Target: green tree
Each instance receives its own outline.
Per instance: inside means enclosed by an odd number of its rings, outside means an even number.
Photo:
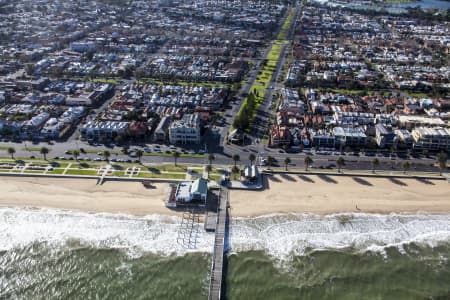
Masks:
[[[11,155],[11,159],[14,159],[14,155],[16,152],[15,148],[13,147],[9,147],[8,150],[8,154]]]
[[[249,156],[249,160],[251,164],[252,165],[253,165],[255,160],[256,160],[256,158],[255,154],[251,153]]]
[[[48,159],[46,157],[49,152],[49,149],[45,147],[42,147],[40,150],[40,154],[42,154],[45,161],[46,160]]]
[[[143,152],[141,149],[139,149],[136,151],[136,155],[139,161],[139,163],[142,163],[141,160],[144,153]]]
[[[180,156],[180,153],[178,151],[174,151],[172,155],[173,155],[174,161],[175,166],[177,166],[177,161]]]
[[[291,159],[288,157],[286,157],[284,161],[285,167],[285,171],[288,171],[288,166],[291,162]]]
[[[212,161],[215,160],[215,157],[213,153],[210,153],[208,156],[209,165],[212,165]]]
[[[343,157],[339,157],[336,161],[336,163],[338,167],[338,172],[342,172],[341,171],[342,166],[345,166],[345,159]]]
[[[236,166],[233,166],[231,172],[232,170],[232,173],[236,175],[239,174],[240,170],[238,166],[234,165]]]
[[[235,167],[237,166],[237,162],[240,161],[240,156],[238,154],[234,154],[232,157],[233,161],[234,161],[234,165]]]
[[[103,151],[103,155],[106,161],[107,160],[109,163],[109,159],[111,155],[111,154],[108,150],[104,150],[106,151]]]
[[[406,162],[403,162],[402,166],[405,174],[406,174],[408,170],[409,170],[411,165],[409,161],[404,161]]]
[[[80,154],[80,151],[78,150],[74,150],[73,149],[72,154],[76,161],[78,161],[78,158]]]
[[[308,171],[309,166],[313,163],[313,159],[309,156],[307,156],[304,158],[305,170],[306,171]]]
[[[446,153],[444,152],[439,152],[441,153],[437,154],[436,159],[438,163],[440,171],[440,175],[442,175],[443,169],[444,171],[447,167],[447,160],[448,158]]]
[[[372,172],[375,173],[375,169],[380,163],[378,159],[379,158],[375,158],[371,161],[372,167]]]
[[[207,164],[209,165],[206,165],[205,170],[207,173],[207,177],[209,180],[209,175],[212,170],[213,169],[211,164]]]

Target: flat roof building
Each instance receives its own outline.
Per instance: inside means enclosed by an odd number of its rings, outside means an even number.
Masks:
[[[176,191],[175,196],[176,202],[185,203],[191,203],[189,202],[199,201],[206,204],[207,195],[208,191],[207,180],[202,178],[199,178],[193,181],[184,181],[179,183]]]
[[[171,144],[199,144],[201,139],[200,130],[200,119],[198,114],[187,114],[180,120],[174,121],[171,125],[169,129],[169,140]]]

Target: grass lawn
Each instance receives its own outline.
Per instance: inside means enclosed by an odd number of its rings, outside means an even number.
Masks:
[[[124,173],[126,172],[121,170],[119,171],[114,171],[112,175],[114,176],[123,177],[129,177],[129,175]]]
[[[98,176],[97,174],[97,170],[87,169],[68,169],[66,173],[66,175],[79,175],[94,176]]]
[[[57,168],[55,169],[51,170],[53,171],[48,171],[47,174],[63,174],[63,173],[65,169],[63,168]]]
[[[176,165],[178,166],[172,165],[161,165],[159,166],[151,166],[147,168],[151,171],[151,172],[156,173],[163,171],[168,172],[186,172],[188,167],[189,166],[183,165]]]
[[[92,81],[90,82],[100,83],[104,83],[117,84],[118,82],[118,80],[116,79],[110,79],[100,78],[96,78],[89,81]]]
[[[281,29],[277,37],[277,39],[286,39],[288,33],[292,25],[293,20],[296,12],[296,9],[295,8],[291,8],[285,21],[283,24]]]
[[[428,98],[428,95],[424,93],[420,93],[408,92],[407,94],[412,97],[421,98]]]
[[[154,178],[173,179],[183,179],[185,178],[185,174],[181,174],[165,173],[157,174],[150,172],[146,172],[142,171],[136,176],[133,177],[138,178]]]
[[[282,48],[284,44],[289,43],[285,40],[276,40],[272,42],[272,46],[266,58],[266,63],[260,70],[258,74],[257,78],[250,89],[250,93],[253,93],[255,96],[255,107],[250,118],[250,127],[252,127],[251,125],[256,116],[257,112],[261,105],[264,99],[264,96],[268,88],[277,64],[280,57]],[[242,114],[242,113],[247,105],[247,97],[243,102],[237,115]]]

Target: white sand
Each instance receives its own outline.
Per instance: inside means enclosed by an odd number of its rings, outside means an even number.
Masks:
[[[101,185],[96,185],[96,180],[89,179],[41,178],[36,178],[0,177],[0,206],[22,206],[58,208],[74,210],[80,210],[92,212],[109,212],[114,213],[119,212],[137,215],[156,214],[176,214],[175,212],[166,208],[164,202],[167,192],[168,184],[154,184],[158,188],[152,189],[147,189],[139,182],[111,181],[106,181]]]
[[[269,189],[258,192],[232,190],[230,196],[233,216],[253,216],[273,213],[306,212],[325,214],[340,212],[357,212],[356,205],[363,212],[381,213],[400,212],[413,212],[418,211],[450,213],[450,184],[446,181],[441,180],[431,181],[421,181],[414,179],[396,179],[392,180],[384,178],[359,178],[332,176],[323,177],[298,175],[276,175],[268,179]]]
[[[392,212],[412,212],[416,211],[450,213],[450,184],[446,181],[432,181],[426,182],[413,179],[397,179],[393,181],[383,178],[360,178],[329,176],[324,177],[297,175],[276,175],[268,179],[269,189],[262,191],[245,191],[231,190],[230,199],[232,216],[254,216],[274,213],[307,212],[323,214],[358,211],[356,205],[363,212],[387,213]],[[67,179],[0,177],[0,206],[17,206],[46,207],[95,212],[127,213],[136,215],[157,214],[180,214],[163,206],[169,184],[156,184],[157,189],[146,189],[138,182],[107,181],[102,185],[96,185],[96,180],[82,179]]]

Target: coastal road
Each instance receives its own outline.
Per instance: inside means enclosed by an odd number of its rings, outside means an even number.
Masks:
[[[240,156],[239,164],[244,165],[249,163],[248,156],[252,153],[256,156],[264,157],[271,156],[275,158],[280,167],[284,166],[284,161],[287,156],[291,159],[291,167],[300,168],[304,169],[304,159],[307,154],[315,161],[312,165],[315,168],[325,168],[329,167],[336,168],[336,160],[341,155],[332,153],[327,155],[311,153],[286,153],[282,150],[268,148],[259,143],[246,147],[241,147],[233,145],[228,145],[225,153],[214,153],[216,158],[212,164],[219,165],[230,166],[234,164],[232,157],[235,153]],[[32,144],[28,142],[18,143],[0,143],[0,156],[8,157],[7,151],[7,147],[12,146],[16,149],[15,158],[43,157],[39,154],[39,148],[44,146],[51,149],[50,153],[46,156],[50,159],[59,158],[69,159],[73,156],[64,153],[69,149],[77,149],[81,148],[85,149],[87,153],[80,153],[80,158],[93,160],[102,158],[97,152],[101,153],[105,150],[120,154],[112,154],[110,159],[132,160],[136,160],[136,157],[131,157],[120,152],[122,148],[117,146],[109,148],[102,146],[89,145],[79,141],[69,141],[71,142],[49,144],[45,143],[36,144]],[[392,158],[383,156],[379,156],[380,165],[376,169],[383,170],[402,170],[402,165],[406,160],[411,163],[410,171],[436,172],[440,170],[436,166],[436,161],[434,157],[424,157],[407,159],[398,157]],[[372,170],[372,164],[373,156],[364,156],[346,155],[342,155],[346,162],[344,169],[355,170]],[[155,164],[174,163],[173,157],[167,154],[163,156],[152,152],[152,156],[142,156],[142,162],[148,164]],[[197,164],[202,165],[208,163],[206,154],[202,157],[180,157],[177,161],[181,164]],[[170,151],[169,147],[163,145],[159,145],[161,152]],[[155,145],[146,145],[154,148]]]

